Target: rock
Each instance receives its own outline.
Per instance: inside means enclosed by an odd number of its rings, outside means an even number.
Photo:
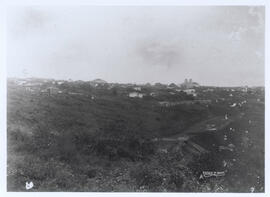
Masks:
[[[223,167],[226,167],[227,165],[227,163],[224,159],[223,161]]]
[[[228,147],[233,148],[235,148],[235,145],[231,144],[229,144]]]
[[[26,190],[32,189],[34,186],[33,182],[32,181],[28,183],[27,181],[25,186]]]
[[[230,107],[236,107],[237,104],[236,103],[232,103],[234,104],[230,105]]]

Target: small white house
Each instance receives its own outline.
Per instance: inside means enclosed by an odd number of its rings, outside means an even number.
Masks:
[[[141,91],[141,87],[134,87],[133,89],[137,91]]]
[[[22,86],[20,85],[24,85],[28,82],[25,80],[19,80],[21,81],[16,81],[17,85]]]
[[[137,92],[130,92],[128,96],[132,98],[143,98],[144,94]]]
[[[205,92],[213,92],[215,90],[211,88],[209,88],[205,90],[202,91]]]
[[[59,85],[63,84],[65,82],[63,81],[57,81],[56,83]]]
[[[246,92],[244,93],[248,92],[248,86],[246,86],[242,88],[242,92]]]
[[[31,86],[27,86],[26,85],[25,90],[30,92],[34,92],[34,88],[33,90]]]
[[[196,89],[185,89],[187,90],[183,90],[186,94],[191,95],[195,96],[193,97],[197,96],[197,94],[195,90]]]

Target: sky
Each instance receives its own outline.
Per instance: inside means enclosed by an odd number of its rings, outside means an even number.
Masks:
[[[264,22],[264,7],[232,6],[64,6],[15,6],[8,9],[7,20],[7,67],[8,77],[32,77],[81,80],[87,81],[100,78],[109,82],[132,83],[182,83],[185,78],[190,78],[202,85],[225,86],[240,86],[244,85],[255,86],[264,85]]]

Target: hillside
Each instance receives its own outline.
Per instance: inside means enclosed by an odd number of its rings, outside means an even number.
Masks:
[[[230,174],[252,158],[240,151],[253,152],[260,151],[246,170],[250,172],[252,177],[261,176],[261,182],[256,185],[256,192],[264,191],[264,165],[264,126],[264,92],[259,88],[244,93],[240,87],[232,91],[227,88],[214,88],[210,92],[208,87],[201,87],[195,88],[198,94],[196,98],[181,91],[177,86],[172,87],[149,85],[122,84],[98,83],[78,81],[73,82],[33,79],[22,85],[15,80],[8,80],[7,128],[8,144],[8,191],[25,191],[25,181],[34,181],[34,188],[30,191],[186,191],[207,191],[208,186],[212,192],[219,187],[225,191],[235,191],[248,192],[255,183],[251,180],[241,188],[237,188],[235,183],[243,181],[246,175],[240,174],[233,178]],[[218,166],[226,159],[233,159],[237,153],[240,160],[234,167],[229,169],[230,173],[213,183],[213,179],[205,180],[204,184],[199,184],[198,174],[202,173],[201,166],[196,166],[206,157],[214,157],[217,153],[222,157],[213,168]],[[218,145],[227,146],[227,141],[224,145],[223,136],[231,126],[242,133],[234,135],[231,142],[237,147],[231,156],[221,155],[217,150]],[[248,137],[256,146],[242,145],[243,141],[247,141],[244,131],[249,130]],[[214,124],[218,131],[215,133],[206,131],[206,125]],[[188,140],[172,141],[181,136]],[[250,118],[255,123],[245,124]],[[239,103],[247,101],[233,108],[234,103]],[[160,102],[168,102],[166,106],[160,104]],[[194,147],[199,147],[200,151],[194,151]],[[225,115],[229,116],[228,120],[223,120]]]

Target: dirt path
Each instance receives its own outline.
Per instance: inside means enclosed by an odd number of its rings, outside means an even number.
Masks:
[[[153,142],[162,143],[168,143],[173,145],[175,142],[178,146],[179,144],[187,154],[185,154],[186,159],[186,163],[187,162],[193,159],[188,156],[193,155],[201,155],[201,154],[209,152],[206,148],[198,144],[191,140],[192,137],[196,136],[205,132],[211,133],[215,134],[221,131],[230,124],[238,119],[241,119],[243,115],[241,112],[239,115],[235,116],[225,119],[225,116],[222,116],[212,117],[206,120],[200,122],[190,127],[186,130],[185,131],[178,134],[167,137],[161,138],[156,138],[152,140]],[[208,126],[211,125],[211,127]]]
[[[155,139],[152,140],[155,141],[168,141],[166,142],[173,141],[186,141],[191,137],[197,134],[204,132],[217,132],[220,130],[221,130],[230,124],[234,121],[234,118],[229,119],[225,120],[226,119],[222,116],[218,116],[216,117],[207,119],[196,124],[186,130],[185,131],[178,134],[167,137]],[[209,130],[209,128],[207,128],[207,125],[216,125],[214,126],[215,130],[213,131]]]

